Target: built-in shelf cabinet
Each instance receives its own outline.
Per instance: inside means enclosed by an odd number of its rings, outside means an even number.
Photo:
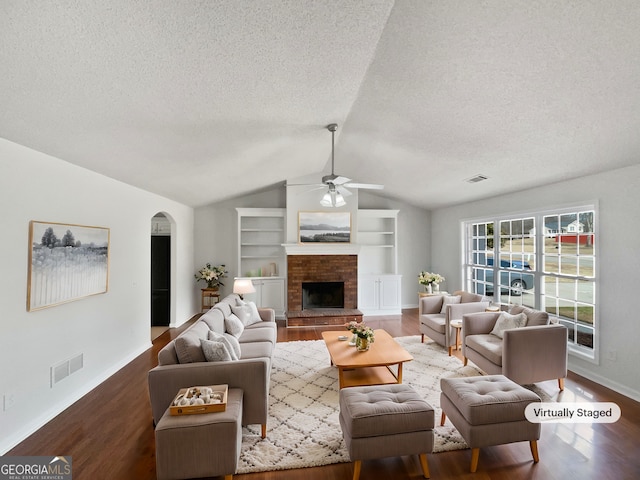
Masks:
[[[398,210],[374,209],[362,209],[358,211],[357,232],[357,240],[360,247],[358,263],[359,278],[358,283],[358,308],[366,315],[388,315],[401,313],[401,276],[397,274],[397,222]]]
[[[275,309],[277,318],[283,318],[286,305],[285,279],[286,271],[286,258],[283,246],[285,240],[286,210],[281,208],[237,208],[238,242],[238,276],[251,279],[256,289],[256,293],[246,295],[247,299],[255,302],[258,307],[270,307]]]

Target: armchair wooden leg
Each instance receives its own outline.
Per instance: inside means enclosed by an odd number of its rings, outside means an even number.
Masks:
[[[479,458],[479,448],[473,448],[472,451],[471,467],[470,468],[471,473],[475,473],[477,469]]]
[[[537,441],[536,440],[532,440],[531,442],[530,440],[530,445],[532,456],[535,464],[539,462],[539,457],[537,445]]]
[[[424,334],[421,334],[421,343],[424,343]]]
[[[267,426],[267,424],[262,424],[261,427],[261,436],[263,439],[266,438]]]
[[[224,478],[224,480],[232,480],[233,476],[234,475],[225,475]]]
[[[360,473],[361,469],[361,460],[356,460],[354,463],[354,469],[353,480],[359,480]]]
[[[465,366],[467,366],[468,361],[467,357],[464,357],[463,364]]]
[[[441,421],[440,425],[443,426],[445,423],[446,419],[446,415],[444,411],[442,411],[441,417]]]
[[[453,348],[454,347],[450,346],[448,348],[448,355],[451,356],[452,356],[452,352]]]
[[[564,378],[559,378],[558,380],[559,390],[562,391],[564,390]]]
[[[425,455],[424,453],[419,455],[419,457],[422,468],[424,478],[430,478],[430,474],[427,461],[426,454]]]

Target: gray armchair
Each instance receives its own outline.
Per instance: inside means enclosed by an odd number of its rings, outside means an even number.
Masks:
[[[463,291],[457,291],[452,295],[460,297],[460,303],[448,304],[443,308],[445,295],[424,296],[419,299],[419,327],[421,334],[421,341],[424,342],[425,335],[437,343],[447,348],[449,356],[451,356],[455,340],[455,333],[450,324],[451,320],[461,320],[464,314],[476,312],[484,312],[489,305],[489,300],[484,296]]]
[[[491,333],[501,312],[486,312],[464,315],[462,323],[462,351],[464,358],[464,366],[470,360],[486,373],[490,375],[501,374],[519,384],[524,385],[557,378],[560,391],[564,389],[564,379],[567,375],[567,342],[568,330],[564,325],[549,323],[549,317],[546,312],[520,307],[510,311],[515,314],[523,311],[527,316],[527,323],[524,327],[505,330],[501,339]]]

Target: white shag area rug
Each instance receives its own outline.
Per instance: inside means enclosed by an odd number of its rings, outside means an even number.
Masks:
[[[323,340],[277,343],[273,359],[270,392],[270,407],[266,439],[261,439],[259,426],[251,426],[243,429],[243,442],[237,474],[310,467],[350,461],[343,439],[339,422],[338,387],[338,369],[330,365],[330,358]],[[421,343],[420,336],[395,338],[415,358],[403,366],[403,383],[412,386],[435,410],[435,438],[434,453],[467,448],[465,441],[447,419],[445,426],[440,426],[440,378],[477,376],[483,373],[474,366],[464,366],[458,358],[448,356],[446,350],[433,342]]]

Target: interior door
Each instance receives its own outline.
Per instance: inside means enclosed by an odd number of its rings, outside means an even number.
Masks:
[[[169,326],[170,322],[170,254],[171,236],[151,236],[151,326]]]

